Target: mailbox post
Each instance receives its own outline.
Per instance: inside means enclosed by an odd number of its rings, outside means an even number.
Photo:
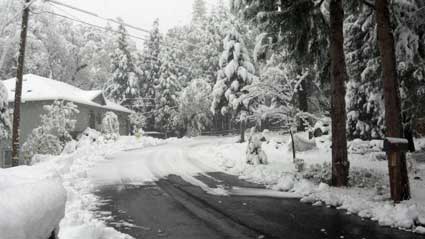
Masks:
[[[407,200],[410,199],[410,194],[409,181],[406,164],[406,159],[405,154],[409,149],[409,143],[407,139],[401,138],[396,138],[388,137],[384,139],[384,146],[383,148],[387,155],[389,170],[390,185],[391,193],[391,197],[394,202],[398,203],[403,200]],[[401,160],[397,160],[400,156]]]

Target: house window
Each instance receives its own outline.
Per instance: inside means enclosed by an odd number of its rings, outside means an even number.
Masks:
[[[11,167],[12,165],[12,151],[9,149],[5,149],[3,152],[3,157],[4,167]]]

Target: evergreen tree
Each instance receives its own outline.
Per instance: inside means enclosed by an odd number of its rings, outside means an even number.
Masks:
[[[106,97],[116,102],[121,102],[126,99],[133,98],[139,96],[140,94],[138,86],[138,79],[135,72],[135,68],[133,62],[132,56],[130,52],[127,37],[127,32],[123,24],[120,24],[118,28],[117,47],[113,55],[111,56],[112,60],[112,79],[106,84],[104,92]]]
[[[7,90],[3,83],[0,80],[0,140],[7,139],[10,135],[11,126],[9,117],[8,108],[8,95]]]
[[[146,114],[146,130],[153,130],[155,123],[155,117],[154,113],[156,96],[155,83],[160,77],[161,65],[161,61],[160,57],[162,37],[159,28],[159,20],[157,19],[153,22],[153,26],[148,40],[145,44],[138,66],[140,82],[139,80],[139,86],[142,92],[143,100],[143,106],[140,110]]]
[[[185,76],[181,73],[180,68],[175,66],[176,57],[176,53],[177,49],[169,47],[171,48],[165,48],[161,53],[161,58],[162,62],[160,70],[160,75],[159,79],[155,82],[156,84],[155,88],[156,92],[155,97],[155,128],[160,130],[164,132],[169,132],[176,128],[177,124],[176,118],[177,116],[178,98],[178,94],[181,90],[181,82],[185,82]]]
[[[217,80],[213,89],[213,99],[211,107],[212,112],[220,111],[222,115],[231,114],[235,117],[238,112],[245,111],[240,114],[241,127],[243,128],[245,123],[248,106],[247,102],[243,102],[241,101],[243,93],[242,89],[246,86],[252,84],[256,78],[254,65],[251,63],[248,51],[241,36],[238,31],[234,28],[227,32],[227,34],[223,41],[223,51],[219,61],[219,65],[220,69],[217,74]],[[244,141],[243,129],[241,131],[241,142]]]
[[[308,0],[304,1],[276,0],[264,0],[256,1],[250,0],[246,1],[230,0],[232,10],[237,13],[243,18],[255,24],[262,33],[257,36],[257,42],[254,52],[254,58],[258,64],[264,66],[274,53],[280,54],[284,57],[283,61],[294,64],[290,69],[294,71],[293,75],[297,76],[300,80],[296,90],[298,98],[298,106],[300,110],[305,112],[312,111],[308,108],[313,104],[309,100],[313,94],[312,90],[318,91],[316,85],[320,85],[323,91],[327,91],[329,83],[329,68],[330,64],[327,50],[329,46],[328,37],[328,20],[321,10],[325,1],[316,1]],[[300,120],[299,127],[300,131],[304,129],[304,123]]]
[[[346,45],[348,73],[350,78],[347,87],[348,137],[365,139],[380,138],[384,137],[384,117],[382,68],[379,61],[379,53],[377,43],[375,16],[376,10],[370,6],[354,1],[349,4],[348,16],[345,20],[346,29],[345,34],[347,36]],[[420,1],[403,1],[399,0],[393,2],[390,6],[395,43],[397,65],[397,72],[400,78],[403,119],[406,128],[412,130],[416,117],[424,117],[422,104],[415,103],[424,100],[424,92],[425,54],[421,49],[425,49],[425,44],[423,40],[425,36],[424,30],[425,26],[425,14],[419,15],[421,6]]]
[[[201,21],[205,18],[207,10],[206,8],[206,4],[204,0],[195,0],[193,4],[192,17],[192,24],[195,24]]]
[[[377,47],[376,32],[376,25],[373,20],[375,16],[374,9],[361,3],[354,2],[348,8],[348,17],[344,20],[346,41],[345,47],[349,80],[347,84],[347,93],[346,97],[347,101],[347,135],[349,139],[358,138],[364,139],[379,138],[383,137],[383,122],[382,87],[381,68],[379,62],[379,52]]]

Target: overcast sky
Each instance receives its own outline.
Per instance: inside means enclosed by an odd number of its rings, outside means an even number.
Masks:
[[[171,26],[180,25],[190,22],[191,17],[193,0],[60,0],[61,2],[87,10],[109,18],[122,17],[126,23],[143,28],[150,29],[154,20],[159,17],[161,31],[165,33]],[[216,4],[217,0],[205,0],[208,8]],[[74,13],[73,11],[65,8],[62,9],[65,10],[69,13]],[[84,16],[88,20],[92,20],[90,17]],[[83,15],[76,14],[80,19]],[[97,21],[94,18],[93,21]]]

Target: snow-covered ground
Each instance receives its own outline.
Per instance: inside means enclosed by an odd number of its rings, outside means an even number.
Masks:
[[[275,197],[300,197],[301,201],[319,206],[333,206],[351,213],[378,221],[382,225],[425,233],[425,228],[420,225],[425,224],[425,185],[420,181],[411,179],[413,199],[396,205],[389,200],[387,168],[386,161],[381,160],[380,141],[364,142],[359,141],[350,143],[351,182],[354,186],[347,188],[333,188],[322,182],[329,178],[329,169],[322,163],[330,161],[331,156],[329,139],[325,136],[316,140],[317,148],[296,155],[306,163],[304,173],[297,172],[288,148],[289,136],[276,133],[265,133],[267,141],[263,143],[263,148],[268,158],[269,165],[248,165],[245,160],[246,144],[235,143],[238,137],[204,137],[161,140],[148,137],[120,137],[118,141],[104,142],[96,134],[84,137],[80,141],[69,144],[61,156],[38,156],[33,166],[25,166],[9,169],[0,169],[0,215],[10,215],[9,218],[0,217],[0,230],[4,231],[9,230],[9,238],[26,238],[26,234],[18,235],[14,234],[19,227],[25,233],[35,229],[30,227],[36,219],[47,223],[36,229],[44,236],[64,217],[60,222],[59,238],[64,239],[86,238],[91,239],[116,238],[132,238],[105,225],[104,221],[91,211],[101,203],[93,193],[99,186],[105,185],[136,184],[134,185],[148,184],[170,174],[180,175],[184,180],[200,187],[208,193],[222,195],[256,195],[263,194]],[[267,185],[268,189],[227,188],[223,187],[211,188],[194,176],[218,171],[236,175],[240,178]],[[425,179],[425,165],[419,163],[417,176]],[[21,200],[25,195],[32,195],[26,200]],[[6,212],[5,209],[16,213]],[[50,220],[43,220],[43,216]]]
[[[132,137],[122,137],[116,142],[103,142],[97,136],[83,137],[80,141],[69,144],[62,155],[56,156],[36,156],[36,163],[31,166],[22,166],[6,169],[0,169],[0,224],[1,238],[11,239],[42,238],[47,238],[53,229],[60,225],[59,238],[64,239],[75,239],[132,238],[127,235],[118,232],[112,228],[106,226],[104,222],[96,218],[91,209],[95,208],[98,202],[96,197],[92,193],[94,188],[88,177],[88,171],[95,165],[107,160],[106,156],[119,151],[145,147],[167,142],[168,141],[146,137],[139,139]],[[96,137],[97,141],[93,142]]]
[[[349,156],[351,171],[350,182],[353,186],[346,188],[333,188],[320,181],[330,178],[330,168],[321,166],[326,162],[330,163],[331,155],[329,135],[316,139],[317,148],[297,154],[297,158],[304,159],[306,170],[302,173],[297,173],[292,158],[292,154],[288,149],[288,136],[268,133],[266,137],[268,141],[263,143],[263,147],[268,157],[269,165],[252,165],[246,164],[245,159],[246,144],[228,143],[206,145],[199,147],[193,156],[218,165],[225,172],[237,175],[241,178],[250,181],[267,185],[270,189],[292,192],[300,196],[302,202],[311,203],[317,206],[330,206],[345,210],[350,214],[354,214],[377,221],[380,225],[393,227],[425,234],[425,186],[422,180],[425,179],[425,164],[417,163],[417,173],[411,176],[410,180],[412,195],[412,199],[395,205],[390,199],[388,184],[387,161],[383,160],[382,141],[355,141],[349,143]],[[413,176],[422,178],[417,181]],[[419,140],[418,144],[423,144],[423,140]],[[232,141],[236,142],[237,138]]]

